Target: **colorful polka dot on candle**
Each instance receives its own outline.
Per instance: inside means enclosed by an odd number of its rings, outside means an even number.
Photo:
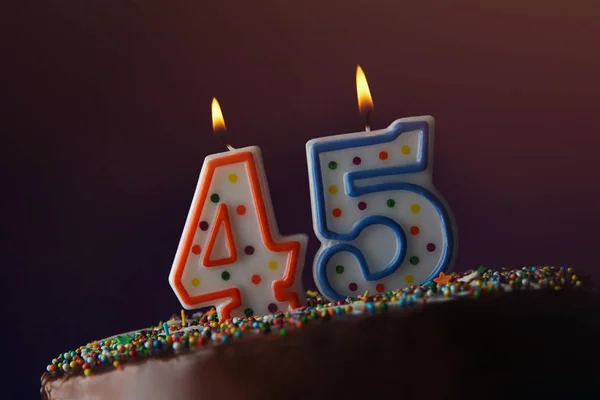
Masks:
[[[328,164],[328,168],[331,170],[335,170],[337,167],[337,162],[333,161],[330,161]]]
[[[410,233],[413,235],[418,235],[420,232],[420,230],[418,226],[411,226],[410,229]]]
[[[244,251],[246,255],[250,255],[254,254],[254,247],[252,246],[246,246],[244,249]]]
[[[271,313],[276,313],[278,311],[278,307],[277,304],[273,303],[270,303],[268,306],[268,311]]]
[[[352,282],[353,283],[350,283],[348,287],[350,291],[354,291],[353,292],[357,290],[358,289],[358,285],[356,283]]]
[[[354,157],[352,162],[353,162],[354,165],[360,165],[362,161],[360,157]]]
[[[414,278],[413,275],[409,274],[405,276],[405,282],[408,284],[412,284],[414,282]]]
[[[386,203],[387,207],[392,208],[394,207],[396,203],[395,200],[391,199],[388,199]]]
[[[191,284],[195,287],[198,287],[200,284],[200,279],[196,277],[191,280]]]
[[[388,153],[385,151],[381,151],[379,154],[379,159],[382,160],[386,160],[388,157]]]
[[[434,252],[436,249],[436,248],[435,244],[431,243],[429,243],[426,245],[426,249],[430,252]]]
[[[376,285],[376,291],[380,293],[384,292],[385,290],[385,286],[382,284],[380,283]]]
[[[204,221],[201,221],[199,224],[199,228],[203,231],[204,231],[208,230],[209,226],[208,222]]]
[[[334,208],[332,212],[332,213],[335,218],[339,218],[342,214],[342,213],[341,209],[337,208]]]
[[[251,278],[251,282],[256,285],[260,284],[262,280],[261,276],[257,274],[253,274]]]
[[[272,270],[276,270],[278,267],[278,263],[276,261],[272,260],[268,263],[268,268]]]
[[[220,200],[220,196],[218,194],[214,193],[215,194],[212,194],[210,198],[213,203],[218,203]]]
[[[332,194],[336,194],[338,191],[338,189],[336,185],[331,185],[328,189],[329,193]]]
[[[252,317],[254,315],[254,311],[250,308],[246,308],[244,311],[244,315],[247,317]]]
[[[344,273],[345,267],[341,265],[337,265],[335,269],[335,270],[337,274],[341,274]]]
[[[229,174],[228,178],[229,182],[233,183],[237,182],[238,178],[238,176],[236,174],[232,173],[233,174]]]
[[[230,279],[231,276],[229,272],[227,271],[223,271],[221,274],[221,278],[226,281]]]
[[[403,145],[401,148],[401,152],[406,155],[410,153],[410,147],[407,145]]]
[[[418,213],[419,212],[421,207],[419,206],[421,205],[416,204],[412,204],[410,207],[411,212],[416,213]]]
[[[244,205],[240,205],[236,207],[236,213],[239,215],[245,215],[246,211],[246,207]]]
[[[412,256],[411,258],[410,256],[409,262],[413,265],[417,265],[419,262],[419,258],[416,256]]]
[[[364,202],[359,202],[358,205],[359,210],[365,210],[367,208],[367,204]]]
[[[192,253],[196,255],[200,254],[201,252],[201,246],[197,245],[193,245],[191,249]]]

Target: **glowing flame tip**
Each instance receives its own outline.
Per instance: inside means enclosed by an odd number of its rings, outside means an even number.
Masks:
[[[212,100],[211,106],[212,120],[213,130],[215,134],[222,133],[226,131],[226,127],[223,115],[218,101],[215,97]]]
[[[356,74],[356,81],[358,104],[359,110],[361,114],[365,114],[373,110],[374,106],[369,88],[364,71],[360,65],[357,65]]]

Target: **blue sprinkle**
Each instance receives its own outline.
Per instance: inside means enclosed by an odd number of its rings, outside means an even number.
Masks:
[[[242,331],[239,331],[239,330],[234,333],[234,334],[236,338],[238,338],[242,336]]]
[[[221,339],[223,343],[227,343],[230,342],[231,338],[229,335],[223,335]]]
[[[399,303],[400,307],[404,308],[406,305],[406,301],[405,297],[402,297],[399,301]]]
[[[372,302],[368,302],[367,304],[366,302],[366,307],[369,312],[373,312],[375,311],[375,307],[373,303]]]
[[[156,340],[153,342],[153,346],[158,349],[159,348],[161,347],[162,343],[160,340]]]
[[[169,328],[167,323],[165,323],[167,322],[163,323],[163,329],[165,333],[165,335],[168,335],[169,333]]]

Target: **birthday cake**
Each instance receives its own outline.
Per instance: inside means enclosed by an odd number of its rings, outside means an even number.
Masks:
[[[206,156],[168,280],[183,309],[180,317],[144,329],[96,341],[58,355],[48,366],[42,378],[42,398],[55,400],[102,399],[305,399],[397,396],[403,398],[509,398],[520,384],[526,392],[544,393],[549,387],[554,395],[567,387],[571,394],[592,386],[598,375],[597,352],[577,349],[600,335],[600,329],[593,315],[599,315],[598,299],[581,288],[586,285],[569,267],[525,267],[512,270],[492,270],[483,267],[463,273],[449,273],[456,256],[458,236],[451,210],[432,182],[434,119],[428,116],[397,119],[387,129],[353,133],[313,139],[306,144],[314,233],[322,244],[311,265],[317,292],[304,296],[302,278],[308,235],[279,235],[260,150],[256,145]],[[213,128],[216,134],[226,129],[219,104],[213,99]],[[560,365],[561,380],[556,383],[549,368]],[[365,75],[357,69],[357,87],[366,87]],[[208,312],[187,315],[185,310],[197,310],[212,307]],[[373,107],[368,94],[367,116]],[[575,374],[573,364],[585,372]]]
[[[213,398],[329,398],[333,395],[353,397],[363,393],[379,397],[392,389],[404,398],[428,398],[427,393],[439,392],[438,398],[448,398],[464,391],[462,399],[491,390],[507,393],[520,385],[539,392],[566,390],[564,384],[541,385],[554,379],[546,369],[557,366],[571,393],[596,389],[593,376],[586,383],[585,378],[597,370],[597,351],[580,349],[579,344],[590,343],[600,332],[597,322],[591,317],[600,311],[597,300],[591,301],[584,282],[570,268],[525,267],[513,270],[492,270],[484,268],[463,273],[440,274],[431,284],[372,295],[368,293],[332,303],[310,291],[305,306],[292,310],[220,321],[214,309],[203,314],[186,315],[137,331],[95,341],[58,355],[48,366],[42,378],[42,399],[190,399]],[[578,377],[566,371],[571,365],[582,371]],[[435,387],[423,386],[432,378]],[[411,380],[402,382],[402,373]]]

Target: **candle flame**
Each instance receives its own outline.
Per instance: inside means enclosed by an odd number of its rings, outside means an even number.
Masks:
[[[218,134],[226,132],[226,127],[223,115],[218,100],[213,97],[211,107],[212,118],[213,132],[218,135]]]
[[[356,71],[356,81],[358,104],[359,110],[362,115],[366,115],[374,109],[374,105],[372,99],[369,87],[362,67],[358,64]]]

